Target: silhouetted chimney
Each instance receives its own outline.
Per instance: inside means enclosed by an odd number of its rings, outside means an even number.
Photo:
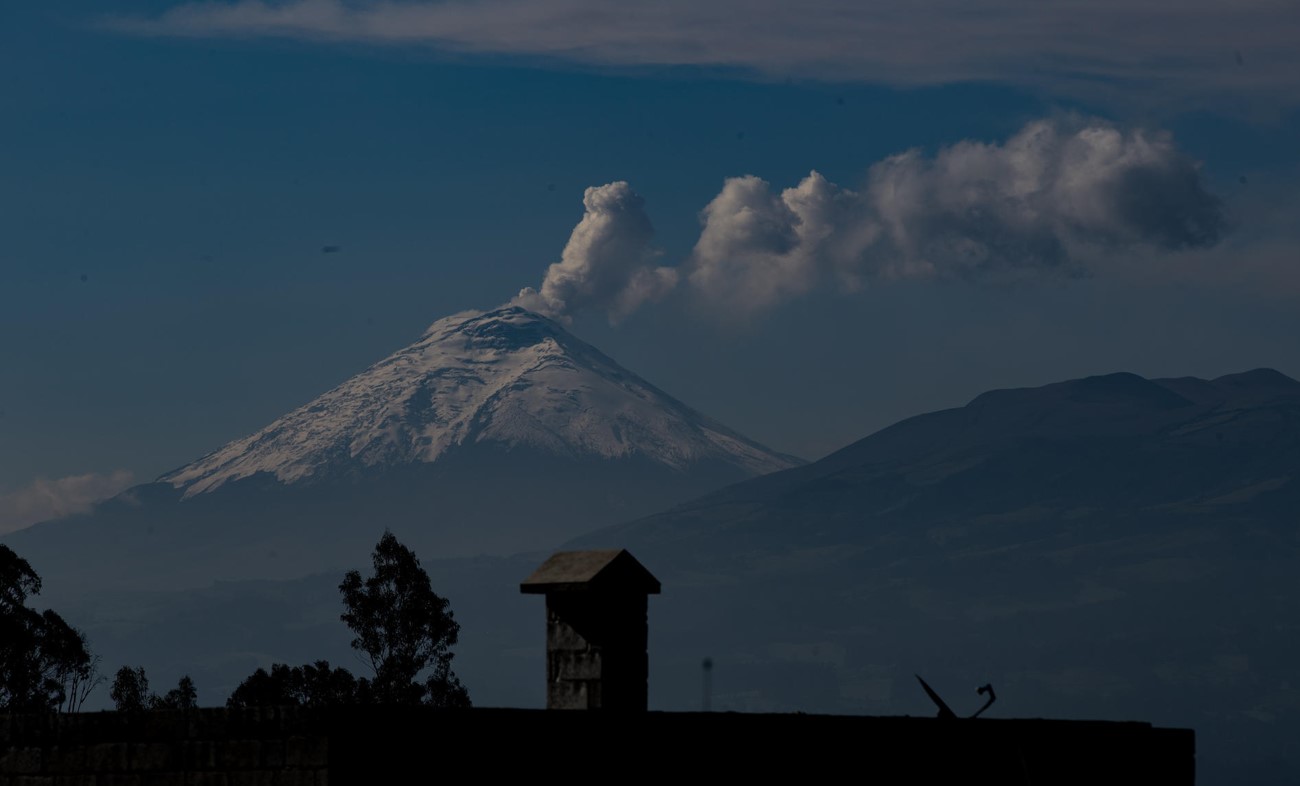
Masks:
[[[521,584],[522,593],[546,595],[547,618],[547,709],[596,709],[645,712],[647,705],[648,663],[648,594],[660,594],[661,583],[626,550],[594,550],[555,553]]]

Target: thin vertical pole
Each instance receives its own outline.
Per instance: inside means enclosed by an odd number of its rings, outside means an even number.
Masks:
[[[702,662],[703,682],[702,710],[705,712],[711,712],[711,675],[713,663],[711,658],[705,657]]]

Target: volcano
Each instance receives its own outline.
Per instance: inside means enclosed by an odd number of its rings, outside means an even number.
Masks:
[[[489,311],[466,312],[437,321],[418,340],[258,431],[102,504],[89,514],[39,525],[6,538],[47,575],[119,585],[187,586],[217,579],[284,578],[354,562],[386,528],[432,557],[514,553],[547,546],[595,528],[648,514],[727,484],[798,465],[799,459],[772,451],[694,410],[623,367],[549,318],[511,305]]]

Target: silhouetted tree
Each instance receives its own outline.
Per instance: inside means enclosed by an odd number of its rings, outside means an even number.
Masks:
[[[6,546],[0,544],[0,711],[17,712],[45,711],[79,707],[94,684],[96,661],[90,656],[84,635],[51,610],[39,612],[26,606],[28,598],[41,592],[41,580],[28,563]]]
[[[114,702],[117,710],[125,712],[137,712],[145,710],[185,710],[197,708],[197,692],[193,681],[187,674],[180,679],[177,687],[172,689],[162,696],[151,693],[147,676],[143,667],[131,668],[123,665],[118,671],[110,689],[110,697]]]
[[[65,697],[61,710],[65,712],[79,712],[91,693],[99,687],[107,678],[99,671],[101,660],[100,655],[88,655],[89,646],[85,635],[78,631],[77,634],[81,650],[87,653],[87,657],[73,657],[64,670],[63,680]]]
[[[359,680],[344,668],[332,668],[326,660],[298,667],[291,667],[285,664],[273,664],[270,671],[259,669],[239,685],[228,700],[227,706],[232,708],[258,706],[282,706],[295,705],[311,707],[343,706],[369,703],[372,697],[369,681],[363,678]]]
[[[374,674],[372,685],[375,700],[380,703],[406,704],[423,703],[441,707],[464,707],[470,704],[468,693],[451,670],[453,654],[449,649],[457,642],[459,628],[447,601],[432,590],[429,577],[412,551],[404,546],[389,532],[384,532],[372,555],[374,574],[363,580],[358,571],[349,571],[339,587],[346,611],[340,617],[356,635],[351,646],[366,656]],[[419,677],[427,669],[430,673],[422,682]]]
[[[346,611],[340,617],[356,635],[351,645],[366,656],[375,679],[357,678],[345,669],[331,666],[326,660],[298,667],[274,663],[269,670],[259,668],[236,688],[227,701],[229,708],[291,705],[322,707],[378,703],[387,704],[423,704],[439,707],[468,707],[469,695],[451,670],[452,648],[460,631],[446,600],[433,592],[429,578],[414,554],[386,531],[372,554],[374,575],[363,580],[358,571],[348,571],[339,587]]]
[[[177,687],[170,690],[162,697],[151,697],[150,706],[154,709],[188,710],[197,707],[197,692],[193,680],[187,675],[183,675],[179,681]]]
[[[150,707],[154,698],[150,692],[147,676],[143,667],[133,669],[127,666],[123,666],[117,672],[110,688],[110,697],[118,711],[129,712],[135,712],[142,711]]]

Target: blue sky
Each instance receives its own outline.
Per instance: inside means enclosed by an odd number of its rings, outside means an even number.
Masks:
[[[458,310],[496,305],[533,286],[589,341],[681,399],[771,446],[813,458],[908,415],[962,403],[982,391],[1123,369],[1146,375],[1218,375],[1266,365],[1300,377],[1300,273],[1297,269],[1300,12],[1270,3],[1092,3],[1083,20],[1012,2],[895,4],[811,3],[798,16],[784,3],[659,4],[635,15],[589,0],[425,2],[121,3],[63,0],[0,10],[0,230],[0,528],[49,505],[74,505],[157,475],[249,432],[415,338],[427,323]],[[1032,227],[1013,216],[973,219],[980,195],[956,211],[947,201],[968,186],[1001,194],[1017,134],[1038,122],[1062,141],[1044,156],[1057,196],[1031,198]],[[585,188],[627,181],[618,210],[654,226],[642,260],[607,259],[569,238],[580,220],[616,235],[624,225],[583,210]],[[815,169],[832,189],[826,243],[801,236],[812,220],[781,200]],[[640,266],[666,268],[674,283],[610,322],[602,296],[617,294]],[[563,260],[575,269],[606,271],[596,289],[543,287],[548,265]],[[894,167],[912,188],[906,204],[879,196],[887,158],[913,149],[915,158]],[[1076,140],[1112,131],[1119,153],[1078,163]],[[1106,167],[1139,186],[1061,189]],[[761,232],[740,222],[759,214]]]

